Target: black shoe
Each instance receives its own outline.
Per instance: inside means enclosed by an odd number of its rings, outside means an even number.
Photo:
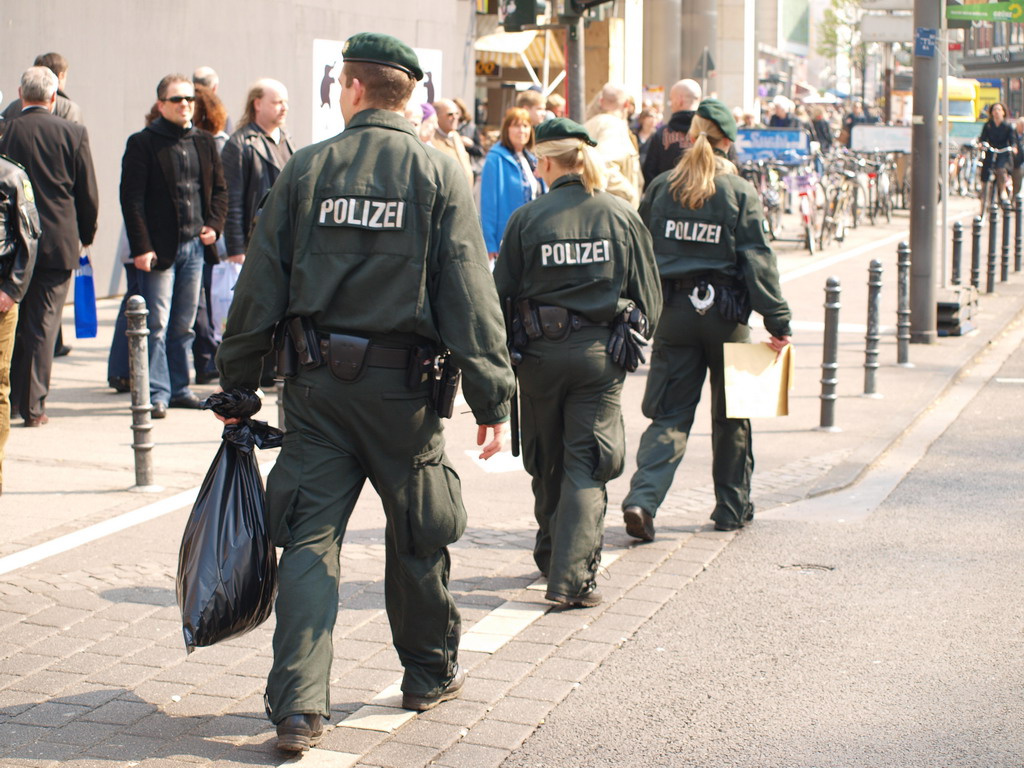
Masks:
[[[130,380],[126,377],[108,377],[108,385],[119,393],[126,393],[130,391]]]
[[[54,357],[61,357],[69,355],[73,348],[67,345],[63,345],[54,350]]]
[[[168,405],[160,401],[157,401],[152,404],[151,417],[153,419],[162,419],[166,417]]]
[[[186,395],[171,398],[168,407],[172,408],[195,409],[200,409],[201,399],[193,393],[190,392]]]
[[[318,743],[323,734],[323,726],[320,714],[297,714],[289,716],[277,724],[277,747],[280,751],[296,753],[307,751]]]
[[[625,507],[623,511],[623,516],[626,527],[627,534],[634,538],[644,541],[653,541],[655,537],[655,529],[653,517],[646,511],[638,506],[631,505]]]
[[[729,522],[720,522],[716,521],[714,524],[714,531],[730,532],[738,530],[743,527],[743,523]]]
[[[545,595],[545,599],[570,608],[579,607],[593,607],[599,605],[604,598],[594,585],[583,594],[576,596],[569,596],[549,591]]]
[[[459,666],[453,678],[439,694],[432,696],[403,692],[402,708],[415,711],[427,711],[441,703],[459,697],[461,693],[466,677],[466,672]]]
[[[219,373],[216,369],[212,371],[203,373],[196,373],[195,379],[197,385],[203,385],[219,381]]]

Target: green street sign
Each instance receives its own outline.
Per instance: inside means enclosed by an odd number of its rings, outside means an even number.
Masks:
[[[950,20],[1003,22],[1024,22],[1024,0],[1012,0],[1008,2],[1002,2],[955,6],[946,6],[946,17]]]

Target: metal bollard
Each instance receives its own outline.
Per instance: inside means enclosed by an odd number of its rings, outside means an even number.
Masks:
[[[883,267],[881,261],[874,259],[870,262],[869,271],[867,321],[864,373],[864,395],[877,398],[882,397],[877,392],[877,371],[879,367],[880,323],[880,311]]]
[[[953,285],[959,285],[961,281],[962,255],[963,243],[963,226],[961,222],[956,222],[953,226],[953,239],[952,258],[951,281]]]
[[[994,202],[989,209],[990,222],[986,293],[993,293],[995,290],[995,283],[998,254],[998,224],[999,208]]]
[[[1003,218],[1002,257],[1000,282],[1006,282],[1009,278],[1010,255],[1011,241],[1011,227],[1012,223],[1011,214],[1012,207],[1009,201],[1004,201],[1002,205],[1004,220]]]
[[[982,216],[975,216],[972,223],[972,248],[971,271],[971,285],[976,288],[980,287],[981,254],[982,222]]]
[[[837,432],[841,430],[835,426],[835,406],[837,398],[838,344],[840,297],[841,288],[839,279],[833,276],[828,278],[826,285],[825,316],[823,348],[821,403],[819,430]]]
[[[898,245],[898,287],[897,328],[897,364],[904,367],[914,367],[909,361],[909,352],[911,336],[910,303],[909,288],[911,263],[909,244],[904,241]]]
[[[152,430],[148,357],[148,335],[147,318],[149,313],[143,296],[134,295],[128,299],[125,314],[127,322],[126,334],[128,338],[132,411],[133,449],[135,453],[135,470],[136,484],[132,490],[142,492],[154,492],[163,489],[153,484],[153,467],[151,450],[154,446],[150,439]]]
[[[283,380],[279,379],[275,383],[275,387],[277,402],[278,428],[286,432],[285,419],[284,396],[284,390],[285,384]]]
[[[1015,199],[1014,203],[1015,223],[1015,246],[1014,271],[1019,273],[1022,269],[1022,260],[1024,260],[1024,232],[1022,232],[1022,225],[1024,225],[1024,195],[1018,194]]]

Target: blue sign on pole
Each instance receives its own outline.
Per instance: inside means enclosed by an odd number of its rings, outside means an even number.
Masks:
[[[914,54],[916,57],[929,58],[934,58],[937,48],[938,29],[930,28],[916,28],[915,33],[915,41]]]
[[[798,163],[808,156],[809,148],[807,133],[800,129],[780,129],[766,128],[764,129],[739,129],[737,135],[736,147],[738,158],[741,162],[761,160],[775,160],[786,162]]]

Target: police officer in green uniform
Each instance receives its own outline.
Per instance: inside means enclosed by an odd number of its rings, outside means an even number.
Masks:
[[[267,486],[268,528],[281,553],[273,664],[266,692],[267,713],[277,725],[278,748],[297,753],[315,744],[330,713],[329,680],[333,652],[331,636],[338,605],[340,547],[349,518],[366,478],[380,495],[386,515],[385,599],[395,647],[404,666],[403,707],[422,711],[459,694],[465,676],[456,663],[461,619],[448,587],[450,558],[447,546],[461,537],[466,521],[458,477],[446,459],[440,418],[430,406],[434,355],[446,348],[464,374],[463,393],[479,425],[477,439],[485,459],[501,450],[514,387],[502,319],[471,192],[456,162],[421,143],[402,112],[422,71],[413,49],[389,35],[360,33],[344,44],[340,104],[347,128],[338,136],[295,153],[269,194],[249,244],[217,360],[224,391],[258,387],[262,358],[271,348],[276,325],[288,317],[289,343],[301,362],[295,375],[286,381],[284,403],[288,432]]]
[[[716,530],[735,531],[753,518],[750,490],[753,461],[749,420],[727,418],[724,387],[723,343],[750,341],[748,321],[751,308],[762,315],[774,350],[781,351],[790,340],[790,309],[781,294],[776,260],[762,229],[762,204],[756,191],[724,156],[736,138],[736,126],[730,111],[717,99],[707,99],[700,104],[688,133],[694,142],[675,167],[654,179],[644,195],[639,213],[652,234],[664,293],[665,309],[655,335],[652,360],[643,403],[643,414],[653,421],[641,438],[636,469],[623,507],[627,533],[647,542],[655,537],[653,518],[663,501],[684,454],[706,374],[710,372],[712,418],[713,478],[717,500],[712,516]]]
[[[566,606],[594,606],[602,600],[594,581],[600,558],[607,501],[606,483],[624,471],[625,445],[620,399],[626,369],[609,354],[610,350],[621,358],[625,345],[635,345],[634,331],[649,336],[661,310],[661,294],[650,236],[634,211],[620,199],[601,191],[604,167],[585,128],[572,121],[561,117],[536,127],[537,174],[549,185],[550,192],[514,212],[507,225],[494,273],[500,298],[516,308],[513,347],[522,358],[517,368],[521,388],[523,460],[532,480],[538,526],[534,555],[538,568],[548,576],[547,599]]]

